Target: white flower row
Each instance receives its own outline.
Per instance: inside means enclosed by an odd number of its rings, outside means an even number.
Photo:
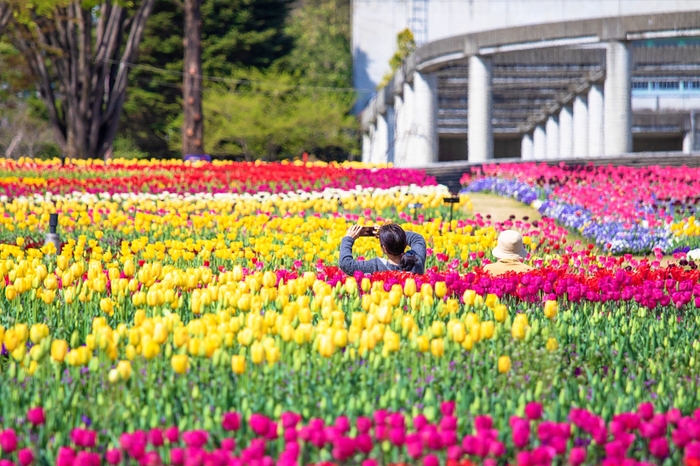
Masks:
[[[95,194],[82,193],[78,191],[67,194],[55,194],[49,193],[18,197],[17,201],[21,203],[37,203],[61,201],[76,201],[89,204],[99,201],[141,201],[145,200],[156,201],[183,201],[187,202],[208,201],[243,202],[249,200],[261,202],[269,201],[271,202],[289,200],[321,200],[344,199],[356,196],[364,196],[369,195],[373,197],[403,195],[423,196],[427,195],[446,196],[450,194],[448,189],[445,185],[421,186],[412,184],[408,186],[397,186],[386,189],[374,188],[366,188],[358,185],[355,189],[346,190],[333,188],[327,188],[321,191],[306,192],[301,190],[282,193],[259,192],[254,194],[244,193],[187,193],[183,194],[164,192],[155,194],[151,193],[117,193],[111,194],[106,192]],[[8,202],[7,196],[0,196],[0,202]]]

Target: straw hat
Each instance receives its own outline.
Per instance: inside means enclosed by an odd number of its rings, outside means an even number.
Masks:
[[[514,259],[519,260],[527,257],[528,253],[524,247],[522,235],[518,232],[513,230],[505,230],[499,234],[497,247],[492,252],[493,256],[500,259]]]

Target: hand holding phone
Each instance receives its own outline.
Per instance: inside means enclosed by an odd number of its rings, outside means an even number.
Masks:
[[[361,231],[360,236],[369,237],[376,237],[378,233],[379,227],[374,225],[372,226],[363,226]]]

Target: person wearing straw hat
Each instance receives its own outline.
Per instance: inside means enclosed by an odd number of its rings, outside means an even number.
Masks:
[[[522,235],[518,232],[513,230],[504,230],[499,235],[497,245],[492,252],[493,256],[499,261],[484,266],[484,270],[494,276],[501,275],[507,272],[524,272],[534,269],[521,261],[527,257],[528,253],[524,247]]]

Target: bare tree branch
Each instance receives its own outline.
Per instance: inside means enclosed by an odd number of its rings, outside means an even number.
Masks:
[[[104,0],[97,11],[86,8],[81,0],[72,0],[54,9],[51,15],[39,16],[30,4],[24,6],[32,21],[14,21],[12,7],[7,1],[0,0],[0,32],[2,32],[4,17],[9,38],[26,59],[40,93],[46,105],[57,140],[70,158],[102,157],[114,140],[125,99],[128,78],[129,64],[134,62],[147,20],[156,0],[138,0],[136,7],[126,6],[111,0]],[[94,12],[100,11],[95,20]]]

